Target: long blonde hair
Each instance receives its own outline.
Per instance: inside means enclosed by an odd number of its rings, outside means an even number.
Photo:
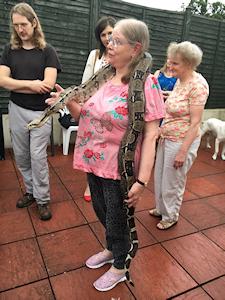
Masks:
[[[125,37],[127,40],[129,44],[134,45],[137,43],[141,43],[141,48],[139,54],[131,60],[131,61],[128,68],[128,73],[124,76],[122,77],[122,81],[123,83],[127,83],[130,81],[130,77],[134,69],[149,47],[149,40],[150,40],[148,27],[145,23],[139,20],[133,19],[122,19],[116,23],[115,28],[118,28]]]
[[[27,18],[28,21],[33,24],[34,20],[36,21],[36,27],[34,28],[33,39],[32,41],[35,47],[39,49],[43,49],[46,47],[46,43],[44,34],[42,30],[40,22],[35,12],[31,6],[29,4],[25,3],[17,3],[11,10],[10,15],[10,19],[11,37],[10,42],[12,49],[17,49],[22,48],[22,42],[17,33],[13,25],[12,20],[13,14],[18,14]]]

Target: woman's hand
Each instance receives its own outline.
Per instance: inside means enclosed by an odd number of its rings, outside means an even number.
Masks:
[[[178,151],[177,155],[176,156],[174,161],[174,165],[173,165],[175,169],[177,169],[181,167],[183,167],[184,162],[186,157],[186,153],[182,151]]]
[[[64,90],[59,84],[55,84],[56,92],[52,92],[50,93],[51,97],[51,98],[46,99],[45,102],[49,105],[53,105],[58,99],[60,95]]]
[[[141,196],[145,188],[145,187],[136,182],[132,185],[132,186],[128,194],[128,199],[125,200],[125,201],[128,205],[128,207],[136,207],[137,204],[141,198]]]

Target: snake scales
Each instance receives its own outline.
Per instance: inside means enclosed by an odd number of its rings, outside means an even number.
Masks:
[[[144,84],[146,79],[150,72],[151,62],[151,54],[145,53],[136,66],[130,78],[128,94],[128,126],[125,134],[122,140],[118,156],[118,164],[121,177],[121,188],[124,199],[128,198],[128,192],[136,180],[134,170],[134,160],[135,150],[139,136],[142,132],[144,127],[145,99],[144,92]],[[31,129],[37,127],[41,127],[48,119],[52,115],[65,106],[67,102],[72,101],[83,103],[87,100],[108,80],[115,74],[115,69],[108,64],[96,73],[85,83],[78,86],[72,86],[66,89],[60,96],[56,103],[47,108],[39,119],[34,120],[28,124],[28,128]],[[134,217],[134,207],[129,207],[124,201],[127,217],[127,223],[130,229],[130,233],[131,247],[126,258],[125,265],[126,277],[130,284],[134,285],[129,274],[129,269],[132,258],[135,256],[138,248],[138,240]]]

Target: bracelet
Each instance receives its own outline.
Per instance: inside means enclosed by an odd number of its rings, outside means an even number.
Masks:
[[[136,179],[136,182],[145,187],[147,187],[148,182],[147,184],[147,182],[143,182],[138,179]]]

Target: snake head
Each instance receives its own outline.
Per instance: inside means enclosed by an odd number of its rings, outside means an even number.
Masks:
[[[40,118],[35,119],[27,124],[27,128],[30,130],[34,128],[39,128],[45,124],[47,122],[51,115],[52,115],[58,112],[59,110],[64,108],[65,106],[66,105],[62,102],[58,101],[52,105],[44,110],[43,114],[40,117]]]
[[[46,112],[48,116],[49,116],[58,112],[59,110],[64,108],[65,107],[65,103],[60,101],[59,99],[58,101],[53,104],[48,108],[45,110],[49,110]]]
[[[40,120],[40,118],[36,118],[38,119],[35,119],[27,124],[27,128],[30,130],[34,128],[38,128],[42,126],[43,125]]]

